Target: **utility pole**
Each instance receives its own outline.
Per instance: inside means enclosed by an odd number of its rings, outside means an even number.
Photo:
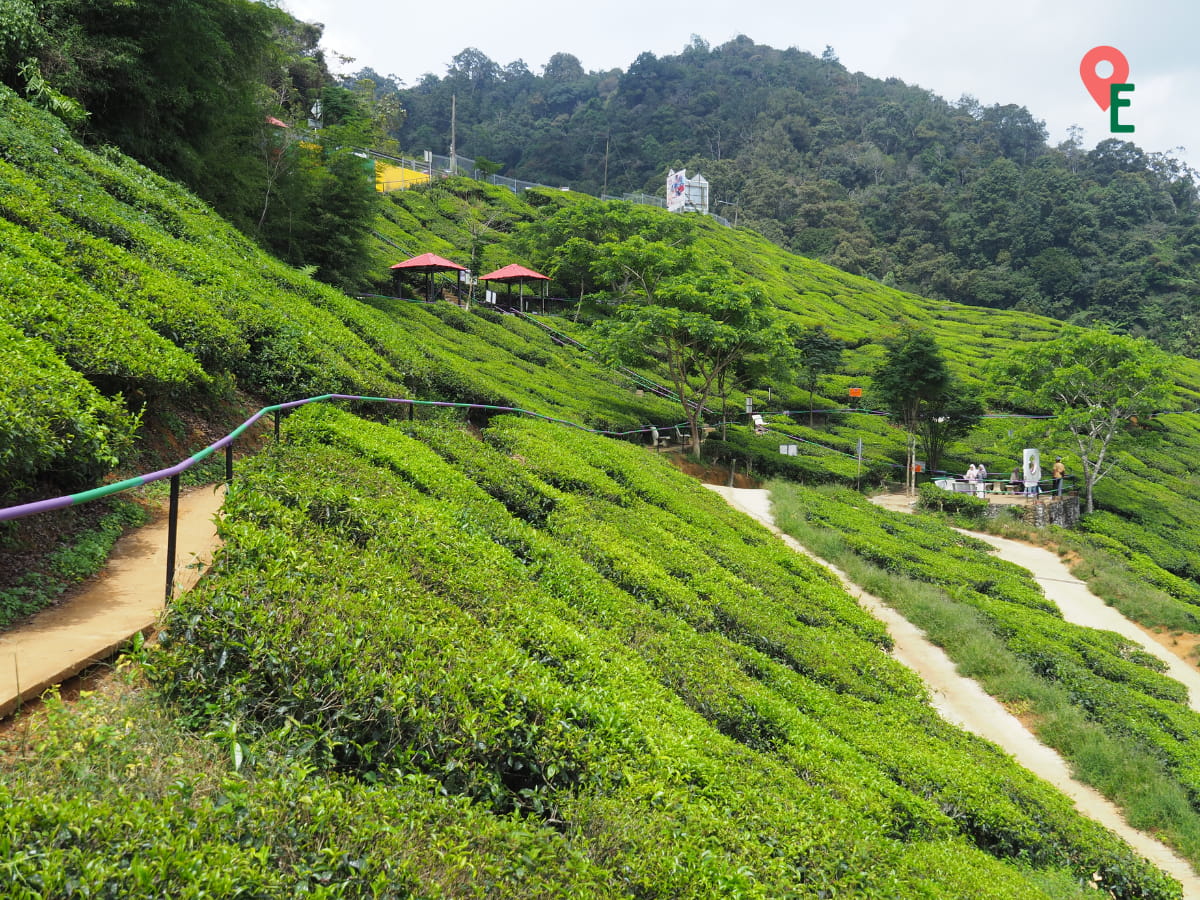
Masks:
[[[606,136],[606,147],[604,161],[604,172],[603,181],[602,196],[607,195],[607,180],[609,156],[610,136]]]
[[[450,144],[450,175],[457,175],[456,133],[456,95],[452,93],[451,129]]]

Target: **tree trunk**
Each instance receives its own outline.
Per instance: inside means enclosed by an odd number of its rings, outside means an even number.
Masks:
[[[916,435],[910,433],[908,442],[906,470],[906,495],[911,497],[915,495],[916,491],[915,483],[916,479],[915,465],[916,445]]]

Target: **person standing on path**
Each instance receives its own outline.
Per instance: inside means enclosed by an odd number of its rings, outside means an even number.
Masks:
[[[1052,468],[1053,486],[1054,491],[1060,498],[1062,495],[1063,478],[1066,470],[1062,460],[1061,456],[1057,456]]]

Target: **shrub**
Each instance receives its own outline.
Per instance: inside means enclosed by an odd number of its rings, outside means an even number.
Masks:
[[[966,519],[982,519],[989,507],[988,500],[966,493],[946,490],[929,482],[918,485],[917,509],[921,509],[960,516]]]

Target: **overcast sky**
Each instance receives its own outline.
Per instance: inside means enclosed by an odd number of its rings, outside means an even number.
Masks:
[[[325,46],[335,70],[349,73],[367,66],[411,85],[427,72],[442,76],[453,57],[466,47],[476,47],[502,66],[520,58],[537,74],[555,51],[574,54],[588,71],[627,68],[639,54],[677,55],[696,34],[715,47],[739,34],[780,49],[794,47],[819,55],[828,44],[848,69],[877,77],[894,76],[955,101],[966,92],[987,105],[1017,103],[1046,123],[1052,144],[1062,141],[1071,125],[1082,127],[1086,147],[1113,136],[1131,140],[1146,150],[1166,152],[1200,169],[1200,4],[1193,0],[1092,0],[1001,0],[983,4],[972,0],[821,0],[728,0],[687,4],[673,0],[612,0],[583,4],[512,0],[508,2],[400,3],[390,0],[283,0],[282,5],[299,19],[325,24]],[[1132,105],[1120,111],[1120,122],[1136,126],[1133,135],[1111,135],[1108,114],[1098,107],[1079,78],[1079,64],[1086,51],[1100,44],[1118,48],[1129,61]],[[334,52],[356,58],[349,66],[336,66]]]

